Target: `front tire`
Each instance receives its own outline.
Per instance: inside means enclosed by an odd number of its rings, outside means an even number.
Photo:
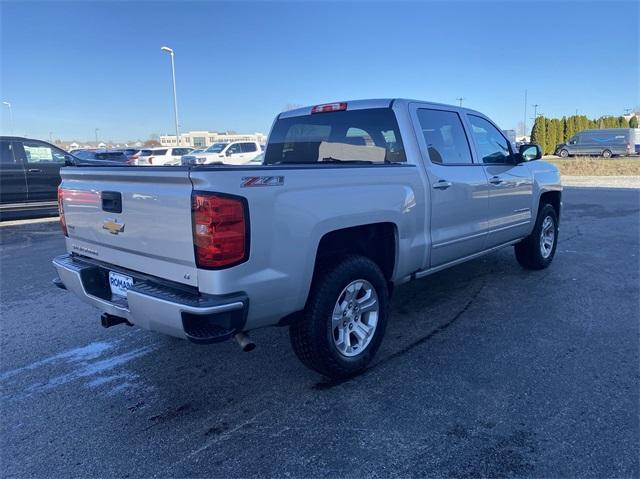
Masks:
[[[602,153],[602,157],[606,159],[608,159],[612,157],[612,152],[609,150],[604,150]]]
[[[304,365],[332,379],[341,379],[350,377],[364,370],[376,354],[384,335],[388,313],[388,290],[386,280],[380,268],[370,259],[360,256],[349,256],[338,262],[321,264],[314,280],[306,307],[300,320],[290,326],[290,338],[294,352]]]
[[[523,268],[533,270],[540,270],[548,267],[554,257],[557,245],[558,233],[558,221],[556,212],[552,205],[548,204],[543,204],[540,209],[533,232],[527,237],[515,245],[515,251],[516,259]]]
[[[559,156],[562,158],[566,158],[570,155],[569,154],[568,150],[564,149],[561,149],[559,153]]]

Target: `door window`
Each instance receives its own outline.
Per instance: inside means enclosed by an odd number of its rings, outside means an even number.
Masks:
[[[13,149],[11,141],[5,140],[0,140],[0,164],[5,165],[15,165],[19,163],[18,158],[14,157]]]
[[[246,153],[250,153],[258,151],[257,150],[255,143],[245,142],[247,143],[241,143],[242,152]]]
[[[191,151],[191,149],[189,148],[173,148],[172,153],[173,156],[180,156],[189,154]]]
[[[467,115],[471,124],[473,137],[474,137],[481,159],[486,164],[503,164],[509,162],[509,158],[512,154],[509,142],[500,131],[489,122],[483,118],[473,115]]]
[[[24,140],[23,144],[25,155],[28,163],[34,164],[64,164],[65,160],[65,153],[45,143],[32,140]]]
[[[241,143],[235,143],[237,144],[233,144],[228,148],[227,152],[227,155],[243,153],[242,152],[240,144]]]
[[[420,125],[427,147],[431,162],[446,165],[457,165],[472,164],[472,158],[469,145],[460,117],[456,112],[439,110],[423,109],[419,109],[417,114]]]

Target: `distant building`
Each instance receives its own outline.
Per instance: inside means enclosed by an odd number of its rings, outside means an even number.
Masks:
[[[243,134],[214,132],[204,131],[191,131],[189,132],[180,134],[181,146],[189,146],[195,148],[207,147],[214,143],[221,142],[244,141],[256,141],[259,143],[266,143],[267,136],[263,133]],[[161,135],[159,139],[161,146],[176,146],[176,135]]]

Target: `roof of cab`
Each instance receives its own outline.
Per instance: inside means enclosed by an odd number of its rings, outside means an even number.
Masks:
[[[484,116],[481,112],[458,106],[447,104],[427,101],[403,98],[385,98],[381,99],[370,99],[350,100],[346,101],[347,105],[347,111],[352,110],[379,108],[388,108],[396,104],[403,104],[408,106],[411,103],[418,103],[426,106],[445,107],[457,111],[464,111],[470,113],[478,114]],[[282,112],[278,116],[279,119],[300,116],[311,115],[311,109],[316,105],[311,105]],[[329,104],[334,102],[325,102]]]

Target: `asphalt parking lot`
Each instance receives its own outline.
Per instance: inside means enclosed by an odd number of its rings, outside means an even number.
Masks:
[[[330,383],[302,366],[292,354],[286,328],[255,331],[257,349],[244,354],[234,342],[203,347],[125,326],[103,330],[96,311],[50,283],[54,273],[49,260],[64,250],[57,222],[1,227],[1,467],[1,477],[247,477],[251,476],[324,477],[428,476],[433,477],[639,477],[639,273],[640,189],[566,189],[557,257],[549,270],[531,273],[520,269],[509,249],[398,288],[385,341],[372,367],[365,374],[344,383]]]

